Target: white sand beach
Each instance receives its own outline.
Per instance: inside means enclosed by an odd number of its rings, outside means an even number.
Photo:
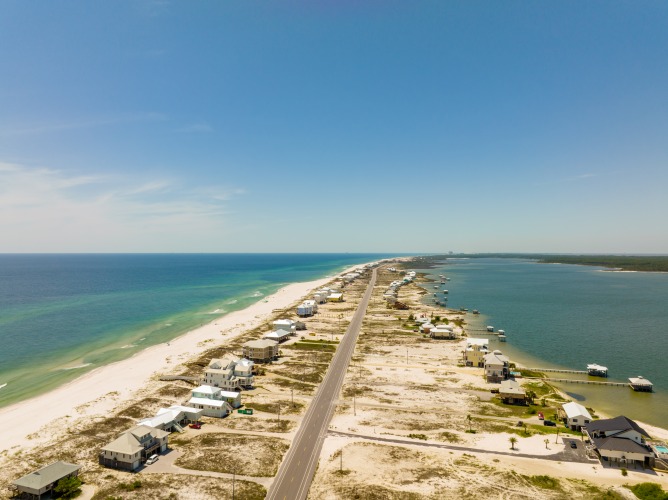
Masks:
[[[150,347],[125,360],[98,368],[69,383],[37,397],[0,409],[0,420],[5,423],[0,431],[0,452],[26,450],[36,445],[49,441],[54,432],[60,432],[66,427],[68,421],[87,416],[107,415],[116,406],[133,398],[136,392],[144,388],[151,379],[184,361],[197,355],[217,344],[262,324],[271,315],[273,310],[284,308],[306,296],[310,291],[324,285],[332,280],[332,276],[313,281],[290,284],[245,309],[228,314],[178,337],[170,342]],[[344,274],[358,267],[358,264],[339,273]]]

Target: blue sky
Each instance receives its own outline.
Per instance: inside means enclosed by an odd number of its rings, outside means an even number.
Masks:
[[[3,0],[0,13],[0,252],[292,252],[417,252],[470,251],[668,253],[668,196],[668,2],[551,2],[339,0],[227,1],[30,2]]]

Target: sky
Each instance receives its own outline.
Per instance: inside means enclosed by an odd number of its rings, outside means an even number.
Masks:
[[[266,0],[65,2],[4,0],[0,4],[0,252],[448,252],[668,253],[668,28],[668,1],[524,1]]]

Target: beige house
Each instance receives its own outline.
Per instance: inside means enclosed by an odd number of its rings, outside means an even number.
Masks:
[[[61,461],[58,461],[22,477],[11,483],[11,489],[18,495],[29,495],[38,499],[45,494],[49,495],[61,479],[78,476],[81,466]]]
[[[504,380],[500,382],[499,396],[505,404],[525,404],[527,400],[526,392],[516,380]]]
[[[126,470],[135,470],[141,466],[150,455],[161,453],[167,450],[168,442],[168,432],[144,425],[140,425],[125,432],[109,444],[103,447],[99,456],[99,463],[103,466]]]
[[[508,378],[509,374],[509,359],[507,356],[503,355],[501,351],[497,350],[487,354],[483,357],[483,363],[485,371],[485,378],[487,382],[498,383]]]
[[[243,345],[243,356],[251,360],[258,362],[268,362],[278,358],[278,342],[271,340],[263,339],[261,340],[255,340],[247,342]]]
[[[252,388],[254,383],[253,368],[254,363],[249,360],[227,354],[221,358],[213,358],[206,369],[202,381],[204,384],[222,388],[226,390],[236,390],[240,388]]]
[[[488,347],[489,343],[489,339],[473,338],[468,338],[466,342],[466,347],[463,353],[464,362],[466,366],[480,367],[484,367],[484,356],[489,353]]]

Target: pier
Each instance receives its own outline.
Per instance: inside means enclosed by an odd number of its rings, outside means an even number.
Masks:
[[[580,374],[588,374],[588,371],[578,370],[559,369],[547,368],[524,368],[526,370],[537,372],[546,372],[559,373]],[[522,368],[515,368],[520,372]]]
[[[528,380],[539,380],[553,382],[583,384],[598,385],[620,387],[628,387],[628,383],[618,382],[597,381],[587,380],[570,379],[552,378],[530,377],[522,377]]]

